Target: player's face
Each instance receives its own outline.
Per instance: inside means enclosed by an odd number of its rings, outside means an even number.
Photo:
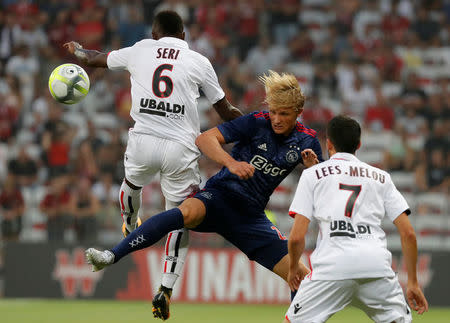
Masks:
[[[275,109],[271,108],[269,110],[269,114],[273,131],[277,134],[288,136],[294,127],[295,127],[298,115],[300,115],[292,108],[288,107],[286,108],[279,108]]]

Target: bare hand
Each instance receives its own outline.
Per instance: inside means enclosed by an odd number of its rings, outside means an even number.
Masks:
[[[303,164],[308,168],[314,165],[319,163],[319,161],[316,154],[315,153],[312,149],[306,149],[302,151],[301,154],[303,160]]]
[[[418,285],[419,284],[410,284],[408,283],[406,295],[407,296],[407,300],[409,305],[413,310],[418,312],[418,314],[422,314],[427,311],[428,311],[428,303],[423,293]]]
[[[297,262],[297,264],[293,267],[290,266],[287,278],[287,281],[290,288],[293,292],[297,290],[298,290],[301,281],[305,275],[304,269],[303,271]]]
[[[63,44],[63,48],[64,47],[67,49],[70,54],[74,54],[76,48],[82,48],[82,46],[78,43],[74,41],[70,41],[70,42]]]
[[[236,161],[228,167],[229,171],[233,174],[237,175],[240,179],[242,179],[246,180],[252,177],[253,177],[255,169],[252,165],[246,162],[240,162]]]

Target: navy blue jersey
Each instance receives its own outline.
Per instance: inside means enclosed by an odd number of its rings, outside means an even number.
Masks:
[[[246,161],[255,167],[255,172],[253,177],[247,180],[241,180],[238,176],[233,174],[224,166],[218,173],[208,180],[205,187],[213,187],[220,188],[244,203],[252,203],[256,208],[264,209],[271,195],[275,189],[283,180],[298,164],[302,163],[301,152],[305,149],[310,148],[317,154],[319,161],[323,161],[321,147],[315,131],[298,122],[293,130],[288,136],[278,135],[272,129],[268,112],[264,111],[249,114],[219,125],[218,128],[227,143],[235,142],[231,155],[238,161]]]

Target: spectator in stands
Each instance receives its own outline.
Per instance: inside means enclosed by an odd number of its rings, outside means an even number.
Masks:
[[[100,202],[100,210],[98,215],[99,223],[99,228],[102,227],[106,229],[121,230],[121,224],[117,220],[117,196],[119,196],[120,189],[120,185],[113,182],[113,175],[109,172],[104,172],[99,175],[99,179],[93,184],[92,189],[92,193]]]
[[[245,61],[246,65],[250,67],[251,71],[256,75],[262,75],[270,69],[275,69],[279,68],[281,64],[285,61],[288,56],[288,52],[286,48],[272,43],[271,40],[268,36],[264,35],[260,39],[257,46],[256,46],[250,50],[247,57]]]
[[[95,157],[94,151],[89,140],[85,139],[79,145],[77,149],[77,153],[75,154],[74,167],[75,174],[78,178],[82,177],[86,177],[92,180],[96,178],[99,171],[96,158]]]
[[[8,168],[11,174],[13,174],[15,177],[19,186],[29,186],[35,183],[37,179],[38,165],[36,161],[30,157],[27,151],[27,147],[28,146],[24,145],[19,148],[19,151],[16,158],[10,160],[8,164]]]
[[[70,157],[70,149],[72,141],[77,131],[71,127],[65,122],[62,119],[62,108],[56,105],[50,107],[49,117],[44,127],[44,132],[41,138],[41,143],[44,154],[43,158],[48,168],[50,177],[68,173]]]
[[[3,184],[0,195],[0,211],[1,227],[2,239],[9,241],[18,241],[22,226],[22,218],[25,210],[24,201],[20,190],[15,180],[14,175],[9,174]]]
[[[299,1],[293,0],[284,0],[276,2],[274,1],[269,2],[270,22],[270,30],[273,30],[273,38],[275,42],[279,45],[284,46],[293,38],[297,31],[299,26],[298,21]]]
[[[391,140],[386,151],[384,152],[383,163],[383,169],[390,171],[411,171],[414,165],[415,157],[415,153],[408,144],[407,136],[406,132],[401,127],[397,126],[394,129]]]
[[[378,132],[384,130],[389,130],[393,129],[394,124],[395,120],[394,110],[388,102],[388,100],[384,97],[380,88],[376,89],[376,103],[367,107],[365,115],[365,126],[373,131]]]
[[[7,62],[12,55],[14,49],[18,44],[18,35],[20,31],[20,27],[16,23],[13,13],[5,10],[1,10],[0,13],[0,70],[6,66]]]
[[[418,36],[424,46],[432,44],[436,45],[438,43],[438,39],[440,28],[439,23],[433,20],[430,16],[430,12],[424,7],[420,7],[417,13],[417,18],[412,25],[412,29]]]
[[[375,92],[373,88],[370,84],[364,82],[360,75],[356,72],[355,75],[352,86],[344,90],[342,94],[344,101],[345,112],[350,114],[356,118],[363,119],[366,109],[370,105],[374,104],[376,101],[376,97]]]
[[[147,27],[143,21],[143,13],[139,11],[139,9],[133,6],[129,6],[129,21],[119,24],[119,30],[118,30],[121,40],[121,47],[128,47],[133,46],[137,42],[147,37]]]
[[[39,62],[37,56],[32,56],[29,47],[25,45],[19,45],[15,50],[15,54],[9,59],[5,70],[7,75],[15,76],[19,81],[20,89],[20,94],[23,100],[23,104],[27,107],[31,104],[32,99],[34,95],[35,79],[38,74],[39,70]]]
[[[79,242],[92,242],[97,240],[97,215],[100,210],[100,203],[96,196],[92,192],[90,179],[86,177],[82,177],[77,180],[75,189],[71,194],[70,205],[70,209],[75,221],[75,233]]]
[[[429,191],[440,192],[448,194],[450,191],[450,157],[448,145],[446,149],[440,148],[435,148],[431,150],[425,163],[421,164],[416,170],[416,180],[419,188],[423,191]]]
[[[425,107],[425,105],[427,100],[427,96],[421,85],[419,83],[419,79],[415,73],[410,73],[407,77],[405,82],[403,86],[403,89],[400,95],[401,100],[400,101],[401,106],[408,109],[410,108],[418,111],[422,111]]]
[[[51,178],[49,186],[46,194],[41,202],[40,207],[41,212],[47,216],[47,237],[49,242],[60,242],[64,241],[64,236],[65,230],[70,219],[70,203],[71,195],[68,189],[69,181],[69,176],[65,175],[56,175]]]

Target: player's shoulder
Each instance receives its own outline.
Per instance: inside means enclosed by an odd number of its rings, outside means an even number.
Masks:
[[[295,134],[300,137],[304,137],[317,138],[317,132],[313,129],[303,124],[302,122],[298,121],[297,122],[295,128]]]
[[[139,48],[145,47],[149,47],[156,46],[157,45],[157,41],[153,39],[143,39],[135,43],[132,47]]]
[[[250,116],[255,119],[260,121],[261,122],[266,122],[270,120],[269,113],[270,112],[266,111],[262,110],[263,111],[255,111],[248,114]]]

